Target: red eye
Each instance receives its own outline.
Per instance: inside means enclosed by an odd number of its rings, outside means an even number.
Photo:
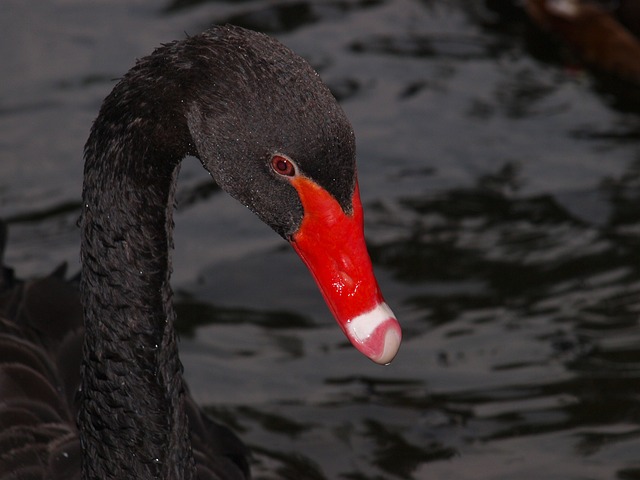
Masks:
[[[279,175],[293,177],[296,173],[295,166],[292,161],[285,157],[281,155],[274,155],[271,160],[271,165],[274,171]]]

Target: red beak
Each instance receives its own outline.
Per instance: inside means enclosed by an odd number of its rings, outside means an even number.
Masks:
[[[401,343],[401,329],[393,313],[383,299],[373,272],[371,261],[365,244],[363,228],[363,214],[357,181],[352,199],[353,211],[346,215],[340,205],[325,189],[306,177],[298,176],[291,181],[298,193],[304,209],[304,216],[300,228],[291,238],[292,246],[310,270],[337,322],[351,342],[357,349],[376,363],[389,364],[395,356]]]

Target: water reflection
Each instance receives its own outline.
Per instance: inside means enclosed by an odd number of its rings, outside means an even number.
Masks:
[[[375,232],[384,231],[385,241],[370,245],[374,262],[412,292],[404,297],[404,308],[413,312],[407,325],[407,341],[401,355],[405,367],[394,373],[366,376],[319,372],[324,381],[322,397],[232,409],[233,415],[254,442],[256,478],[343,478],[348,479],[425,478],[468,456],[480,445],[513,446],[540,438],[562,450],[568,442],[579,459],[605,458],[617,466],[617,478],[634,478],[637,472],[627,452],[640,444],[637,392],[640,387],[640,330],[637,325],[640,308],[640,277],[637,200],[640,192],[636,162],[620,178],[606,180],[595,195],[610,212],[605,222],[589,223],[587,211],[577,217],[551,195],[526,195],[519,193],[519,168],[509,163],[494,174],[481,176],[474,187],[452,189],[440,193],[398,198],[396,204],[376,204],[369,208]],[[294,448],[300,442],[309,445],[323,443],[320,463],[303,456]],[[355,457],[353,465],[331,465],[331,448],[347,449]],[[313,359],[312,328],[307,335],[294,325],[292,329],[305,347],[305,357]],[[577,466],[569,462],[566,468],[556,465],[557,478],[566,478]],[[274,449],[256,440],[270,438]],[[503,478],[502,474],[479,478]]]

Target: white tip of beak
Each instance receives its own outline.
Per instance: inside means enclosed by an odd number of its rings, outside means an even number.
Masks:
[[[366,356],[376,363],[385,365],[390,363],[396,355],[399,349],[402,337],[401,328],[393,313],[385,302],[379,304],[371,310],[352,319],[347,323],[346,334],[353,345]]]

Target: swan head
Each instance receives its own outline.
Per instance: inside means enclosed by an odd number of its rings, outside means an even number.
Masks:
[[[210,55],[195,57],[189,68],[198,64],[200,83],[198,93],[187,107],[187,119],[196,154],[217,183],[256,214],[291,244],[310,270],[338,324],[355,347],[375,362],[385,364],[392,360],[400,345],[401,331],[397,320],[383,299],[374,275],[364,239],[362,210],[356,172],[355,137],[349,121],[330,91],[307,62],[270,37],[234,28],[219,30],[211,39]]]

